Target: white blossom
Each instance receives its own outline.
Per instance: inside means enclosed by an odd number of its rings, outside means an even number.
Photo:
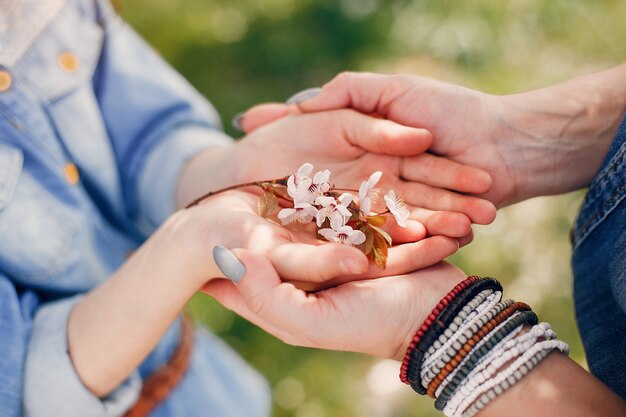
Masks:
[[[285,208],[280,211],[277,216],[281,221],[283,225],[295,222],[302,223],[308,223],[312,221],[317,215],[318,211],[315,207],[308,203],[296,203],[293,208]]]
[[[288,194],[293,198],[295,203],[305,202],[306,203],[312,204],[318,196],[323,195],[330,190],[330,185],[329,181],[330,177],[330,171],[326,169],[318,172],[310,179],[310,175],[313,171],[313,165],[309,163],[304,163],[298,170],[296,174],[289,177],[288,180]]]
[[[364,214],[368,215],[371,211],[372,204],[376,197],[378,192],[378,190],[374,188],[382,176],[382,172],[376,171],[371,175],[367,181],[362,182],[359,188],[359,203],[360,209]]]
[[[409,217],[410,213],[406,205],[402,199],[398,195],[397,197],[393,190],[389,190],[387,195],[384,196],[384,199],[389,210],[393,215],[398,225],[402,227],[406,227],[406,221]]]
[[[330,228],[320,229],[318,233],[329,241],[344,244],[349,246],[362,244],[367,239],[364,233],[358,230],[355,230],[351,227],[347,225],[343,225],[335,229]]]
[[[345,193],[337,198],[330,196],[319,196],[315,201],[316,205],[323,207],[317,212],[317,224],[320,228],[324,222],[328,218],[332,221],[330,222],[342,226],[351,218],[351,212],[347,209],[353,200],[353,195],[349,193]]]

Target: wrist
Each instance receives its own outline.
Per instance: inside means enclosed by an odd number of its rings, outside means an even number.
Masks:
[[[238,170],[241,162],[237,155],[236,145],[212,147],[201,152],[189,161],[184,170],[179,181],[176,193],[176,205],[179,209],[185,206],[199,196],[208,192],[224,188],[238,183],[240,177]]]
[[[507,151],[503,152],[508,162],[517,192],[516,201],[542,195],[558,194],[582,188],[589,184],[598,171],[626,109],[626,65],[610,70],[573,79],[556,86],[514,95],[493,98],[500,101],[499,106],[501,123],[494,136]]]

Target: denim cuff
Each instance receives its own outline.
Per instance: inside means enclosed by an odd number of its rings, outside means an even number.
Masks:
[[[70,313],[81,297],[74,297],[43,305],[36,314],[27,353],[25,368],[23,409],[25,417],[61,416],[66,417],[116,417],[124,414],[138,399],[142,385],[142,380],[137,370],[105,398],[99,398],[84,386],[75,370],[68,352],[67,335],[67,324]]]
[[[196,125],[190,125],[174,129],[168,137],[157,145],[146,158],[143,169],[138,179],[139,213],[140,211],[139,228],[143,233],[150,234],[175,211],[175,195],[180,177],[188,161],[205,149],[220,146],[227,146],[233,144],[233,139],[221,131]]]

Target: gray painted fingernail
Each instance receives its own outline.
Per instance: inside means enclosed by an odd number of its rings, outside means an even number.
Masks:
[[[302,102],[312,98],[320,94],[322,89],[318,87],[310,88],[299,92],[289,98],[286,102],[286,104],[291,105],[299,104]]]
[[[217,265],[224,275],[234,283],[238,283],[242,278],[246,271],[246,267],[236,256],[232,251],[223,246],[215,246],[213,249],[213,256]]]
[[[231,123],[232,126],[239,131],[243,132],[243,120],[245,113],[246,112],[242,112],[237,114],[232,118]]]

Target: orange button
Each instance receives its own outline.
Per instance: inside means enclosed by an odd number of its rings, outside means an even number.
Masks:
[[[59,56],[58,61],[59,64],[62,69],[67,72],[76,72],[79,68],[80,62],[77,56],[71,53],[64,53]]]
[[[4,70],[0,70],[0,92],[3,92],[8,91],[12,84],[12,78],[10,73]]]
[[[64,168],[64,172],[66,179],[70,184],[75,185],[79,182],[80,178],[79,172],[77,167],[75,164],[69,163],[67,164],[66,164]]]

